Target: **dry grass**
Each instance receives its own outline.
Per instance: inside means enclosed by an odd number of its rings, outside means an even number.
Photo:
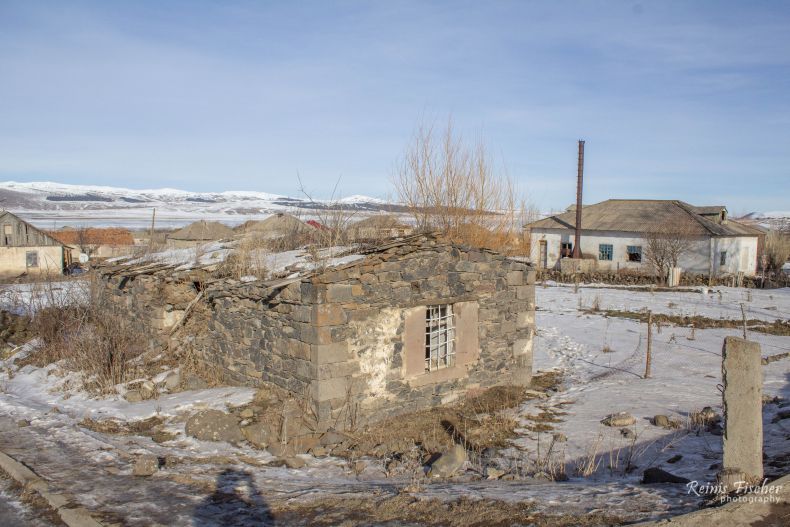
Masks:
[[[742,328],[743,320],[727,319],[715,319],[697,315],[693,316],[668,315],[654,313],[652,316],[655,323],[663,325],[672,325],[690,327],[697,329],[724,328]],[[777,319],[773,322],[754,319],[748,319],[747,324],[749,330],[773,335],[790,336],[790,321]],[[639,311],[604,310],[597,313],[607,317],[625,318],[647,323],[648,313]]]
[[[414,445],[419,445],[424,452],[439,452],[457,443],[463,444],[473,456],[488,448],[505,446],[510,438],[514,437],[518,424],[514,415],[507,411],[517,407],[526,399],[525,388],[513,386],[500,386],[489,389],[474,397],[468,397],[459,403],[405,414],[389,420],[371,425],[355,433],[357,444],[354,450],[372,455],[385,456],[393,452],[400,453],[409,451]]]
[[[85,283],[91,289],[85,295],[87,302],[74,301],[73,297],[47,293],[51,300],[49,305],[32,310],[31,326],[34,335],[41,339],[42,345],[20,363],[41,366],[61,361],[66,369],[83,373],[84,388],[94,393],[113,393],[115,385],[134,378],[139,371],[129,362],[147,351],[149,327],[146,317],[136,315],[134,307],[126,308],[109,301],[102,289],[94,284]],[[51,283],[42,286],[53,287]]]
[[[282,507],[272,506],[277,522],[322,526],[348,526],[401,524],[430,526],[465,527],[501,527],[517,525],[529,525],[539,527],[586,527],[622,524],[624,519],[602,512],[597,512],[575,516],[567,515],[550,515],[536,512],[531,502],[510,502],[486,499],[480,500],[463,497],[456,500],[423,499],[405,493],[381,498],[372,497],[348,498],[326,497],[305,503],[292,502]]]
[[[766,235],[764,252],[768,260],[767,270],[779,270],[790,257],[790,233],[773,230]]]

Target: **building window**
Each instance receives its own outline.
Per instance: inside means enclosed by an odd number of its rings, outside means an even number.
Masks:
[[[573,253],[573,243],[571,242],[562,242],[561,245],[561,257],[572,257]]]
[[[627,254],[629,262],[642,262],[642,246],[627,246]]]
[[[3,241],[4,245],[12,245],[13,241],[13,226],[5,224],[7,225],[3,225]]]
[[[33,267],[35,268],[39,266],[38,257],[38,251],[26,251],[26,266],[29,268]]]
[[[722,266],[726,265],[726,260],[727,252],[725,251],[721,251],[720,254],[720,265]]]
[[[453,366],[455,362],[455,336],[452,305],[446,305],[427,306],[426,313],[425,356],[425,370],[430,371]]]
[[[613,258],[613,244],[599,244],[599,260],[604,260],[611,261]]]

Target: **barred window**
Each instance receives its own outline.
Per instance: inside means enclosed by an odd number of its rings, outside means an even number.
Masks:
[[[453,366],[455,362],[455,335],[452,305],[447,304],[443,305],[427,306],[426,313],[425,358],[425,370],[430,371]]]
[[[599,260],[606,260],[611,261],[613,258],[613,244],[599,244]]]

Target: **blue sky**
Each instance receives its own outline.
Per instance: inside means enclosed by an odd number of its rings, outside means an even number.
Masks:
[[[387,197],[395,164],[419,121],[445,121],[451,114],[458,132],[484,139],[505,169],[542,210],[562,208],[574,200],[577,138],[586,139],[585,203],[613,197],[676,198],[699,204],[725,203],[732,212],[790,210],[790,4],[783,2],[668,1],[426,2],[389,1],[255,2],[212,1],[62,2],[0,0],[0,180],[40,180],[146,188],[167,186],[195,190],[253,190],[298,195],[297,171],[311,193],[327,196],[339,176],[341,193]]]

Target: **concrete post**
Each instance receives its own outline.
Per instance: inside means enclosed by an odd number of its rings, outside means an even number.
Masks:
[[[741,480],[752,483],[761,481],[763,477],[762,380],[761,350],[759,344],[735,337],[726,337],[724,342],[722,367],[724,415],[723,463],[720,481],[730,486]]]

